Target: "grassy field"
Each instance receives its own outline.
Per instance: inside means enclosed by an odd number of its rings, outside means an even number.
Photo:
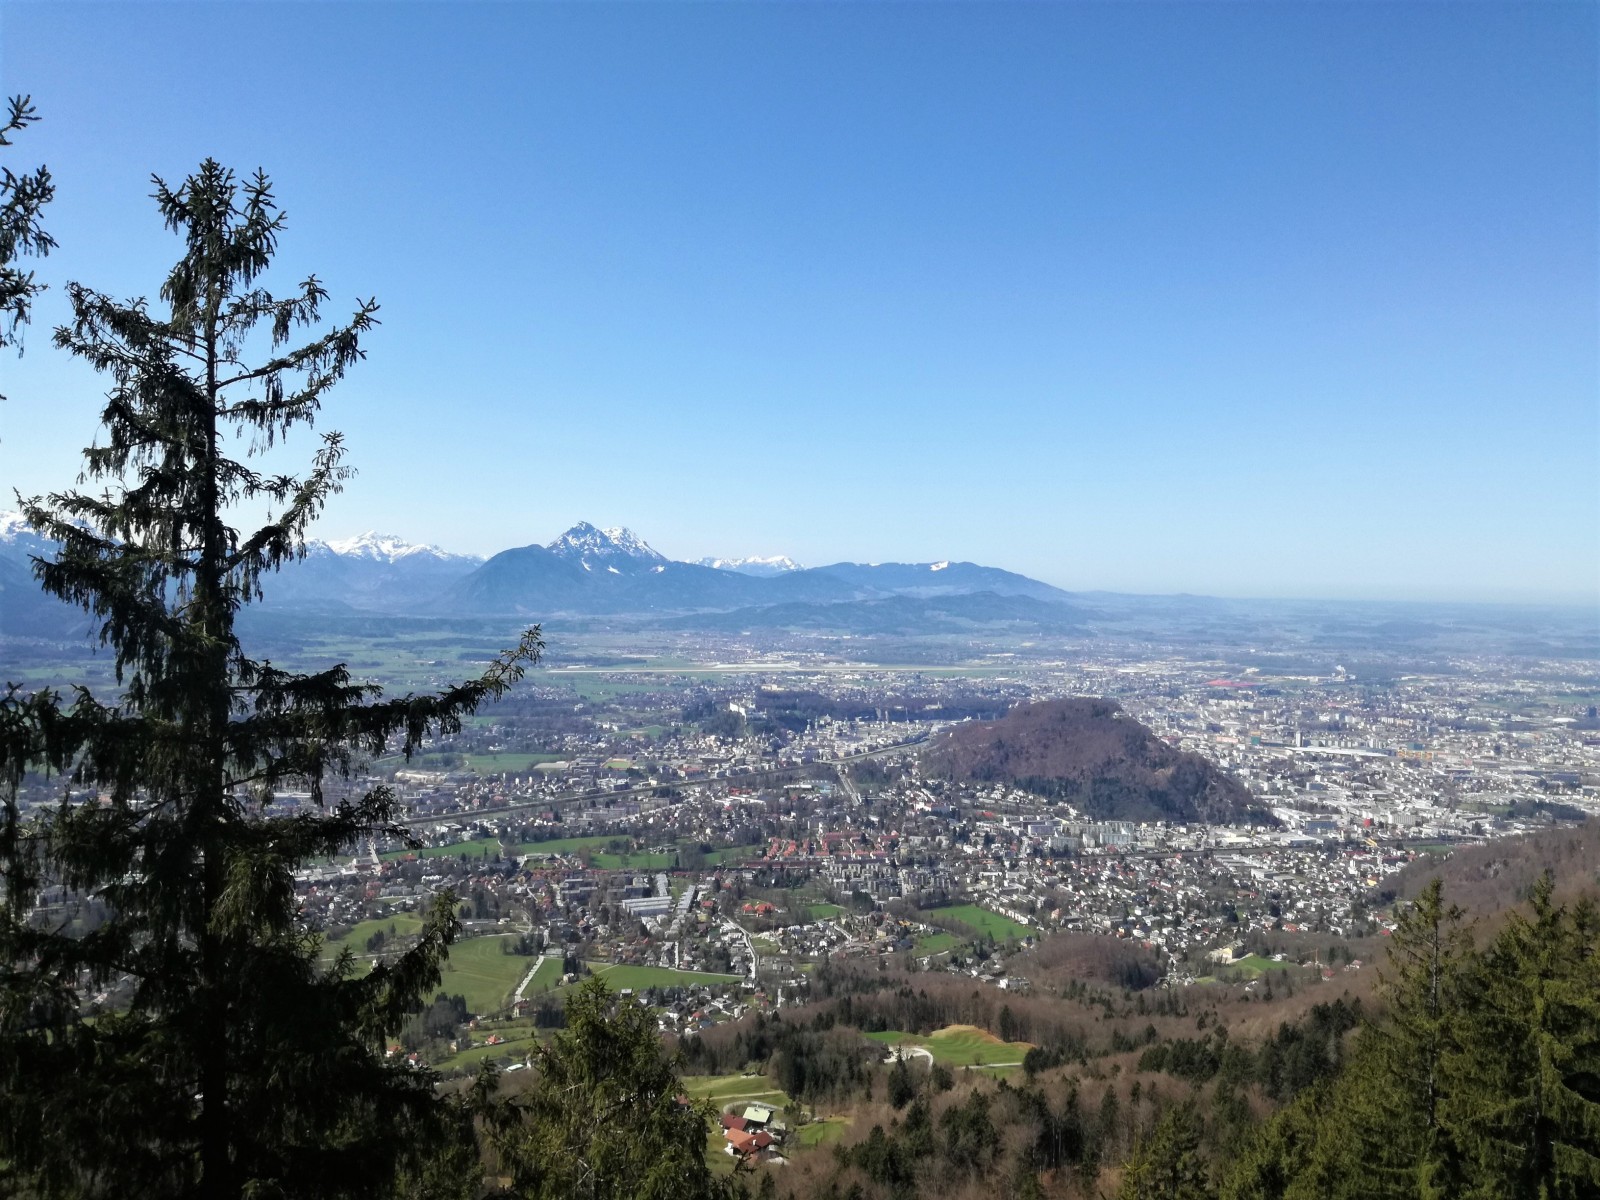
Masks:
[[[515,844],[508,848],[509,852],[518,855],[547,855],[576,853],[583,850],[593,850],[617,839],[617,835],[589,835]]]
[[[481,774],[495,774],[509,772],[515,774],[527,773],[530,765],[561,760],[561,754],[534,752],[499,752],[495,753],[468,753],[465,757],[467,767]]]
[[[839,1139],[850,1124],[849,1118],[842,1116],[835,1116],[812,1121],[798,1128],[794,1134],[794,1141],[798,1146],[808,1148],[826,1144]]]
[[[949,951],[961,944],[962,940],[958,935],[942,931],[937,933],[921,936],[915,939],[914,952],[918,955],[932,955]]]
[[[836,918],[845,911],[841,906],[829,903],[821,902],[808,905],[805,910],[810,919],[814,921]]]
[[[972,904],[944,906],[930,911],[944,917],[958,921],[997,941],[1028,936],[1034,932],[1031,928],[1008,918]]]
[[[591,863],[594,868],[601,870],[659,870],[672,868],[677,863],[677,856],[673,854],[640,852],[622,854],[596,853],[591,854]]]
[[[736,846],[714,850],[704,855],[704,862],[708,867],[721,865],[731,862],[743,862],[760,856],[763,852],[763,848],[758,846]]]
[[[653,987],[678,987],[696,984],[737,984],[744,977],[691,971],[683,971],[660,967],[594,963],[589,963],[591,971],[613,989],[631,988],[637,990]]]
[[[1270,970],[1280,970],[1292,965],[1287,963],[1279,963],[1259,955],[1251,954],[1230,964],[1226,964],[1221,969],[1228,972],[1234,972],[1247,979],[1253,979]]]
[[[924,1036],[895,1031],[886,1031],[866,1034],[866,1038],[888,1045],[903,1045],[925,1048],[937,1062],[952,1066],[1020,1063],[1032,1044],[1021,1042],[1007,1043],[985,1031],[969,1025],[953,1025]]]
[[[508,1056],[519,1060],[528,1054],[540,1040],[537,1035],[531,1028],[527,1030],[500,1031],[505,1040],[494,1046],[478,1045],[451,1055],[431,1065],[437,1070],[446,1071],[462,1068],[476,1068],[483,1060]]]
[[[398,912],[387,917],[361,922],[354,926],[342,938],[325,941],[322,953],[324,958],[330,960],[336,957],[340,950],[347,945],[358,955],[364,953],[366,940],[379,932],[398,937],[417,934],[422,926],[422,918],[414,913]]]
[[[768,1104],[781,1109],[789,1101],[789,1097],[775,1086],[765,1075],[731,1076],[686,1076],[681,1080],[685,1093],[695,1099],[709,1100],[721,1108],[736,1101]]]
[[[666,679],[658,683],[639,683],[606,679],[595,676],[563,671],[547,672],[530,672],[528,679],[539,685],[569,690],[586,701],[604,700],[619,695],[666,691],[673,685]]]
[[[511,993],[531,964],[528,958],[503,952],[502,947],[509,939],[509,935],[468,939],[452,946],[438,991],[464,996],[469,1011],[476,1014],[495,1012],[507,1006]]]
[[[524,992],[524,996],[531,999],[546,991],[559,985],[562,973],[562,959],[558,956],[544,958],[539,964],[528,986]]]

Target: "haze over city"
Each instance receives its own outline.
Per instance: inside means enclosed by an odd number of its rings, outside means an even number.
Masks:
[[[633,527],[671,558],[786,554],[801,562],[975,560],[1076,590],[1581,603],[1596,599],[1596,16],[1591,5],[867,6],[206,6],[9,5],[0,10],[0,74],[44,113],[27,146],[58,180],[43,294],[22,360],[6,362],[0,474],[24,495],[58,487],[93,434],[102,383],[48,348],[71,278],[119,296],[150,293],[175,248],[148,199],[151,171],[177,181],[205,155],[271,173],[290,217],[274,278],[318,272],[340,309],[375,294],[382,321],[324,425],[345,430],[361,480],[327,509],[323,537],[375,529],[477,555],[551,539],[578,519]]]

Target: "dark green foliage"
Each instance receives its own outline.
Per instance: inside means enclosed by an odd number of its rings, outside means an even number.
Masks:
[[[116,697],[8,690],[0,701],[0,871],[0,1165],[0,1190],[57,1195],[391,1195],[398,1169],[438,1146],[450,1123],[427,1075],[386,1064],[380,1048],[434,987],[457,924],[447,895],[427,914],[415,948],[355,979],[348,951],[329,969],[319,964],[320,939],[297,926],[293,870],[392,824],[394,798],[384,789],[332,799],[324,791],[364,755],[414,750],[429,733],[457,731],[463,716],[510,687],[541,647],[535,630],[480,678],[437,695],[386,699],[341,666],[299,675],[250,657],[234,630],[240,607],[259,597],[261,577],[303,553],[306,528],[348,475],[338,434],[326,434],[305,476],[262,474],[253,457],[316,416],[327,393],[362,356],[361,339],[375,324],[376,303],[360,303],[348,321],[292,345],[295,331],[318,324],[327,293],[313,276],[279,299],[260,286],[284,223],[262,174],[243,182],[209,159],[176,190],[155,180],[156,204],[184,247],[154,306],[68,285],[73,321],[55,332],[55,345],[109,377],[101,438],[85,454],[85,478],[102,487],[23,502],[30,525],[62,546],[55,560],[35,563],[43,589],[91,613],[124,690]],[[47,882],[103,909],[108,919],[86,934],[31,921],[32,899]],[[25,823],[15,801],[24,770],[63,773],[73,785],[59,806]],[[311,807],[274,807],[279,788],[310,791]],[[231,525],[239,511],[268,514],[249,534]],[[108,1009],[88,1019],[87,1000],[109,991]]]
[[[45,287],[35,280],[33,272],[24,270],[16,264],[24,257],[45,257],[57,243],[44,229],[40,218],[44,207],[54,196],[54,185],[48,169],[42,166],[19,175],[7,167],[0,168],[0,348],[15,343],[20,327],[29,323],[33,300]],[[39,119],[28,96],[14,96],[8,99],[8,111],[0,126],[0,148],[12,145],[11,137]]]
[[[1290,1099],[1317,1082],[1336,1073],[1342,1063],[1344,1036],[1359,1025],[1362,1016],[1359,1001],[1350,1004],[1341,998],[1327,1004],[1317,1004],[1295,1025],[1283,1024],[1259,1052],[1255,1065],[1255,1076],[1269,1097],[1282,1100]]]
[[[590,978],[567,1001],[566,1027],[537,1053],[535,1086],[509,1101],[494,1100],[492,1070],[480,1079],[478,1093],[492,1144],[513,1184],[505,1194],[528,1200],[699,1200],[732,1195],[730,1181],[713,1177],[705,1161],[705,1129],[712,1110],[680,1100],[681,1087],[673,1063],[664,1056],[651,1012],[629,1000],[615,1000],[599,978]]]
[[[1516,912],[1463,981],[1463,1003],[1456,1038],[1464,1051],[1445,1056],[1438,1118],[1448,1134],[1468,1196],[1580,1197],[1600,1195],[1600,938],[1600,918],[1587,900],[1572,909],[1554,906],[1549,874],[1534,889],[1531,918]]]
[[[1182,1104],[1168,1109],[1158,1122],[1150,1137],[1140,1145],[1124,1168],[1122,1182],[1117,1194],[1118,1200],[1208,1200],[1211,1195],[1205,1162],[1200,1149],[1200,1120],[1192,1104]]]
[[[1482,952],[1473,949],[1457,910],[1445,904],[1437,880],[1425,890],[1396,929],[1383,988],[1389,1017],[1363,1030],[1347,1066],[1335,1078],[1314,1086],[1272,1120],[1243,1152],[1221,1192],[1225,1198],[1371,1197],[1376,1198],[1489,1197],[1572,1198],[1600,1195],[1600,922],[1587,900],[1571,908],[1554,905],[1549,875],[1534,888],[1530,914],[1512,913],[1500,934]]]
[[[915,1094],[915,1087],[911,1079],[909,1069],[905,1058],[901,1056],[896,1058],[895,1062],[889,1073],[888,1082],[888,1097],[891,1104],[896,1110],[902,1109],[911,1101]]]
[[[737,1070],[749,1063],[764,1063],[776,1085],[791,1096],[808,1103],[846,1101],[869,1091],[876,1063],[883,1057],[883,1046],[862,1040],[853,1030],[838,1027],[833,1014],[822,1013],[802,1024],[778,1014],[759,1014],[736,1028],[729,1039],[706,1037],[689,1039],[682,1048],[690,1068],[697,1073],[722,1073]]]

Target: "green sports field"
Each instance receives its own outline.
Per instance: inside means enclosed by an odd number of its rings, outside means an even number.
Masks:
[[[593,853],[590,859],[592,866],[598,870],[664,870],[676,866],[677,858],[675,854],[640,852],[622,854]]]
[[[466,766],[480,774],[526,774],[537,764],[561,760],[561,755],[541,752],[497,752],[493,753],[470,753],[465,756]]]
[[[1034,931],[1029,927],[1009,918],[972,904],[943,906],[929,911],[942,917],[955,920],[996,941],[1003,941],[1009,938],[1021,938],[1031,935]]]

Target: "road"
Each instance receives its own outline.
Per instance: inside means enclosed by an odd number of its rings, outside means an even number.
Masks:
[[[542,953],[535,961],[533,965],[520,982],[513,996],[513,1004],[523,999],[527,988],[546,959],[554,956]]]
[[[723,933],[740,936],[745,942],[750,964],[749,971],[749,976],[752,982],[756,981],[759,965],[759,959],[754,946],[752,935],[746,930],[733,921],[724,919],[722,925]]]

